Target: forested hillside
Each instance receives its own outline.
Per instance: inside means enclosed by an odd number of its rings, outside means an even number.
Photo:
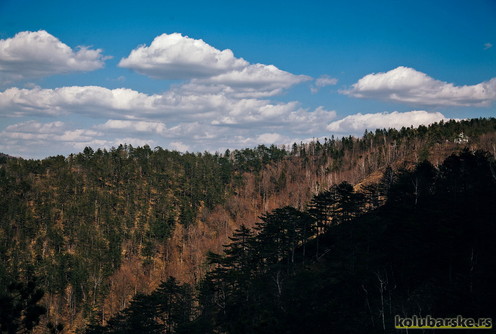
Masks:
[[[302,313],[299,309],[290,310],[289,305],[311,305],[313,296],[319,296],[328,270],[338,275],[338,268],[354,268],[339,274],[350,283],[362,274],[355,271],[367,261],[370,250],[360,241],[346,242],[356,229],[384,231],[406,206],[413,212],[408,224],[389,228],[422,229],[414,224],[423,215],[440,214],[446,210],[433,213],[428,203],[442,202],[446,191],[458,201],[467,197],[472,183],[493,185],[486,168],[483,180],[463,179],[461,190],[457,176],[443,171],[451,167],[443,159],[466,147],[471,151],[481,149],[494,155],[496,151],[496,119],[478,119],[436,124],[426,127],[368,131],[362,138],[345,137],[295,144],[290,147],[260,147],[221,153],[180,153],[159,148],[122,146],[106,151],[87,148],[80,154],[47,158],[43,160],[28,160],[1,155],[0,160],[0,236],[0,304],[28,315],[29,304],[46,307],[46,316],[39,308],[31,317],[41,316],[41,324],[36,330],[43,331],[48,322],[54,333],[61,322],[68,332],[82,330],[91,323],[96,331],[120,311],[126,309],[134,296],[132,305],[143,305],[143,301],[177,293],[185,303],[179,312],[182,320],[165,320],[172,331],[181,332],[182,325],[203,332],[218,330],[236,333],[239,327],[249,331],[275,328],[270,319],[296,319],[291,312]],[[274,238],[272,228],[280,225],[281,219],[288,224],[300,224],[298,234],[287,236],[280,250],[263,250],[265,258],[253,268],[235,264],[240,238],[253,242],[262,237]],[[386,317],[385,305],[379,313],[376,303],[377,292],[372,285],[403,268],[373,267],[385,264],[374,257],[389,259],[390,253],[383,254],[370,253],[372,274],[364,274],[363,290],[370,291],[369,311],[362,314],[378,329]],[[280,295],[269,303],[265,321],[235,303],[252,289],[258,292],[242,306],[255,309],[274,293],[272,283],[274,279]],[[308,273],[310,285],[302,300],[283,300],[283,284],[300,284]],[[489,166],[491,159],[481,153],[475,156],[467,151],[464,159]],[[230,311],[256,318],[249,324],[229,324],[234,315]],[[0,324],[15,323],[18,328],[28,328],[31,324],[17,321],[26,317],[0,319]],[[219,311],[218,282],[230,288]],[[16,291],[22,291],[32,299],[19,310]],[[218,256],[231,235],[236,232],[225,258]],[[131,307],[113,323],[128,319],[135,310]],[[382,219],[380,206],[387,200],[388,216]],[[321,211],[334,201],[340,205],[339,210]],[[413,177],[414,189],[404,192],[405,182]],[[342,289],[340,278],[327,293]],[[454,262],[447,270],[454,276],[459,264]],[[341,255],[333,256],[334,243],[339,244]],[[315,316],[332,309],[334,305],[325,305]],[[451,160],[455,166],[465,166],[458,157]],[[421,164],[412,172],[415,165],[427,159],[433,164]],[[399,237],[390,246],[401,245]],[[12,282],[22,282],[25,286],[14,286]],[[438,229],[452,228],[441,224]],[[210,252],[210,265],[206,256]]]
[[[496,314],[496,243],[496,218],[493,211],[496,198],[496,165],[493,157],[486,153],[465,151],[449,157],[437,168],[427,161],[420,163],[411,171],[402,170],[394,175],[390,183],[387,177],[378,184],[371,196],[353,190],[351,185],[344,182],[314,196],[304,211],[288,206],[266,213],[253,229],[242,226],[234,232],[222,255],[212,253],[208,256],[212,268],[199,285],[196,296],[189,284],[179,284],[172,276],[150,295],[136,295],[130,306],[104,326],[92,326],[88,333],[355,333],[394,333],[394,315],[406,317],[417,316],[449,317],[494,318]],[[378,207],[375,199],[386,194],[388,198],[385,205]]]

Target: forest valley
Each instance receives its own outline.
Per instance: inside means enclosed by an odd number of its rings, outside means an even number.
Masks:
[[[221,153],[181,153],[164,149],[124,145],[108,150],[85,148],[82,153],[31,161],[0,154],[0,328],[2,333],[308,333],[393,333],[395,315],[407,316],[464,317],[496,319],[496,206],[496,118],[435,123],[427,127],[366,131],[362,138],[346,137],[295,144],[289,147],[264,146]]]

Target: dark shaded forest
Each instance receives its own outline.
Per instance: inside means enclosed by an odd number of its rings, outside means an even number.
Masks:
[[[238,333],[265,332],[329,332],[329,325],[338,332],[359,332],[364,325],[370,333],[387,331],[395,314],[432,314],[449,315],[451,311],[481,317],[494,308],[489,280],[494,276],[489,240],[494,237],[494,219],[489,212],[494,199],[494,164],[489,152],[494,155],[496,142],[496,119],[476,119],[468,121],[440,123],[425,127],[369,131],[361,138],[348,137],[296,144],[290,147],[263,146],[220,153],[180,153],[163,149],[124,145],[108,150],[86,148],[82,153],[30,161],[1,154],[0,161],[0,269],[0,304],[3,311],[0,320],[1,331],[82,332],[89,326],[89,332]],[[450,155],[466,147],[464,153]]]

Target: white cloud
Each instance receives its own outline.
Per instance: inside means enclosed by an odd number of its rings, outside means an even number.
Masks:
[[[29,79],[63,73],[78,71],[92,71],[103,67],[106,57],[102,56],[102,49],[91,49],[87,47],[80,47],[76,50],[72,49],[57,38],[43,30],[33,32],[27,31],[18,33],[12,38],[0,40],[0,84],[7,84],[24,79]]]
[[[111,90],[103,87],[95,86],[74,86],[51,89],[43,89],[39,88],[29,89],[10,88],[0,93],[0,115],[16,117],[30,115],[45,115],[58,116],[73,113],[101,115],[115,114],[122,111],[129,112],[123,117],[132,117],[132,111],[136,110],[141,111],[145,111],[156,110],[163,96],[156,95],[148,95],[129,89],[115,89]]]
[[[107,147],[116,146],[121,143],[159,145],[180,150],[212,150],[231,148],[238,148],[265,143],[270,144],[289,143],[289,137],[298,140],[302,137],[323,135],[327,132],[326,127],[336,116],[336,112],[319,107],[312,111],[304,108],[296,101],[275,101],[270,98],[297,84],[310,79],[307,75],[296,75],[283,71],[272,65],[251,64],[240,58],[235,58],[230,50],[220,51],[199,40],[174,34],[158,36],[151,45],[138,48],[127,58],[121,61],[121,66],[125,66],[144,74],[165,78],[178,74],[188,81],[173,86],[163,93],[150,95],[126,88],[111,89],[97,86],[77,86],[46,89],[35,86],[23,89],[13,87],[0,92],[0,117],[19,118],[20,122],[0,130],[5,139],[0,148],[8,152],[24,152],[28,156],[36,156],[42,146],[63,154],[86,146]],[[76,116],[91,125],[74,127],[61,122],[24,121],[29,118],[40,117],[63,117],[71,121]],[[322,86],[332,83],[333,79],[322,76],[318,84]]]
[[[312,111],[302,108],[298,102],[279,102],[255,98],[239,98],[224,92],[206,91],[193,92],[182,85],[160,94],[149,95],[128,89],[110,89],[94,86],[78,86],[53,89],[42,89],[38,87],[27,89],[12,88],[0,93],[0,116],[25,118],[35,116],[68,117],[88,117],[92,120],[106,118],[102,123],[93,126],[84,132],[74,128],[68,129],[62,122],[40,123],[33,121],[20,123],[5,130],[25,133],[21,135],[8,134],[9,139],[17,136],[17,151],[24,152],[19,147],[33,147],[32,139],[44,142],[46,147],[60,148],[64,147],[79,148],[88,145],[108,147],[118,145],[116,137],[122,140],[133,137],[135,142],[150,140],[165,147],[177,142],[187,146],[187,150],[214,150],[222,148],[238,148],[247,145],[256,145],[258,139],[275,144],[274,139],[295,138],[322,135],[327,132],[326,127],[336,116],[336,112],[319,107]],[[264,136],[259,138],[262,134],[273,134]]]
[[[175,141],[170,143],[170,147],[174,150],[180,151],[181,152],[185,152],[189,150],[189,146],[179,141]]]
[[[218,138],[216,150],[218,151],[222,151],[226,149],[254,147],[262,144],[267,145],[289,145],[298,140],[297,139],[293,139],[283,134],[271,132],[263,133],[260,134],[246,133],[247,132],[236,135],[232,135],[228,137],[228,141],[222,141],[223,138]]]
[[[19,123],[7,126],[5,129],[8,132],[17,132],[21,133],[28,132],[35,132],[45,134],[50,134],[55,133],[63,129],[65,125],[63,122],[59,121],[45,123],[41,123],[33,120],[28,121]]]
[[[293,112],[289,115],[288,124],[290,124],[293,133],[298,135],[302,134],[311,135],[317,135],[326,131],[327,124],[336,118],[336,111],[323,109],[325,108],[319,105],[313,112],[309,112],[303,109]]]
[[[54,155],[59,154],[67,154],[95,144],[101,145],[105,145],[108,141],[97,138],[103,136],[103,133],[90,129],[75,129],[71,128],[66,124],[60,121],[43,123],[31,120],[30,121],[22,122],[8,126],[0,132],[0,136],[2,140],[0,143],[0,151],[5,152],[12,152],[16,155],[22,155],[26,157],[42,158],[50,154]],[[53,152],[49,149],[53,147]]]
[[[220,128],[201,122],[184,122],[176,125],[168,129],[166,133],[164,133],[164,137],[172,139],[177,139],[198,141],[202,141],[211,140],[219,137],[226,133],[225,129]]]
[[[316,93],[322,88],[327,86],[336,85],[338,81],[338,79],[330,77],[331,76],[325,75],[323,75],[316,79],[314,84],[311,88],[311,92],[315,94]]]
[[[249,99],[244,99],[242,100],[233,101],[233,102],[227,112],[211,121],[211,124],[216,125],[239,125],[239,126],[256,124],[273,122],[282,124],[286,122],[289,115],[293,112],[297,112],[298,108],[298,102],[281,103],[275,104],[265,100]]]
[[[423,73],[407,67],[399,67],[388,72],[376,73],[367,75],[354,84],[351,89],[340,92],[358,98],[370,98],[400,102],[416,105],[445,106],[489,106],[496,98],[496,78],[475,85],[455,86],[451,83],[448,83],[434,79]]]
[[[227,49],[222,51],[218,50],[201,40],[193,39],[174,32],[173,34],[163,34],[155,38],[149,46],[141,46],[131,51],[130,55],[126,58],[122,58],[118,66],[131,69],[137,72],[154,78],[165,79],[183,79],[212,76],[245,67],[249,64],[243,59],[235,58],[231,50]]]
[[[256,142],[260,144],[278,144],[288,142],[289,138],[278,133],[265,133],[260,135],[256,137]]]
[[[126,144],[131,145],[136,147],[141,146],[147,145],[151,147],[155,147],[157,143],[153,140],[140,138],[130,137],[118,137],[120,138],[100,139],[93,139],[85,141],[81,141],[71,142],[65,145],[65,150],[69,152],[76,153],[80,152],[86,147],[91,147],[94,149],[100,148],[101,149],[110,149],[113,147],[117,147],[122,144]]]
[[[130,132],[138,132],[163,134],[167,129],[165,124],[161,122],[142,121],[120,120],[109,120],[103,124],[95,126],[95,128],[103,130],[114,130]]]
[[[332,122],[327,126],[327,130],[332,132],[361,135],[367,128],[371,132],[376,129],[389,128],[394,128],[398,129],[402,127],[408,127],[413,126],[426,125],[443,120],[446,121],[447,119],[444,115],[438,112],[430,112],[419,110],[416,111],[402,112],[395,111],[390,113],[376,113],[362,114],[360,113],[348,116],[340,120]]]
[[[196,95],[203,93],[228,95],[238,98],[256,98],[272,96],[279,94],[284,90],[294,85],[310,79],[307,75],[296,75],[283,71],[272,65],[256,64],[250,64],[242,58],[236,58],[230,49],[221,51],[200,40],[190,38],[177,33],[163,34],[155,38],[150,46],[141,46],[133,50],[128,57],[121,60],[119,66],[131,69],[141,74],[158,79],[192,79],[187,83],[180,86],[181,91]]]
[[[294,122],[299,126],[314,122],[320,124],[322,120],[315,119],[317,115],[329,120],[335,116],[335,112],[325,112],[322,108],[315,112],[309,112],[301,108],[297,102],[274,102],[267,100],[250,98],[246,99],[241,99],[221,93],[201,92],[194,94],[179,87],[161,94],[149,95],[128,89],[110,89],[94,86],[75,86],[52,89],[26,89],[12,88],[0,93],[0,115],[14,117],[42,115],[57,116],[72,114],[88,115],[94,117],[105,117],[123,120],[139,120],[149,122],[153,120],[158,120],[176,123],[186,121],[201,121],[216,125],[241,125],[255,124],[278,125],[283,126]],[[114,122],[106,124],[105,128],[112,128],[131,126],[136,127],[138,123]],[[153,126],[158,131],[157,124],[143,123],[139,125],[144,128]]]
[[[485,43],[484,46],[484,50],[487,50],[493,47],[493,44],[488,42],[489,43]]]
[[[301,75],[296,75],[283,71],[272,65],[254,64],[245,67],[239,70],[235,70],[206,79],[197,79],[192,81],[192,84],[214,87],[221,85],[222,90],[235,96],[240,98],[249,97],[262,97],[271,96],[279,94],[285,89],[302,82],[311,79],[307,76]]]
[[[76,153],[88,146],[95,148],[105,148],[109,149],[125,143],[135,146],[142,146],[147,144],[153,147],[157,141],[147,138],[114,136],[110,134],[99,130],[107,130],[100,126],[97,126],[92,129],[74,128],[70,125],[60,121],[43,123],[31,119],[30,121],[22,122],[8,126],[0,132],[0,136],[2,140],[0,143],[0,152],[15,152],[14,155],[20,155],[31,158],[43,158],[49,155]],[[143,125],[141,122],[137,122],[136,128],[140,131]],[[108,122],[104,124],[114,124],[116,123]]]
[[[52,140],[64,142],[69,142],[86,141],[91,139],[96,136],[102,136],[103,133],[88,129],[69,129],[65,123],[58,121],[54,122],[42,123],[32,120],[27,121],[7,126],[1,133],[4,139],[10,139],[42,140]]]
[[[66,142],[85,142],[90,141],[96,136],[100,136],[104,134],[90,129],[76,129],[74,130],[68,130],[66,131],[58,137],[52,138],[52,140],[54,140]]]
[[[252,128],[256,126],[262,129],[290,132],[296,134],[310,134],[313,132],[320,132],[324,131],[327,124],[336,117],[336,112],[326,110],[322,107],[318,107],[315,111],[311,112],[306,109],[300,107],[299,103],[295,102],[273,104],[268,101],[260,100],[243,100],[232,106],[227,113],[226,113],[210,122],[214,125],[229,126],[240,128]]]
[[[116,147],[120,145],[121,144],[129,144],[136,147],[139,146],[143,146],[147,145],[151,147],[153,147],[157,146],[157,142],[154,140],[147,138],[125,137],[119,137],[117,138],[113,138],[109,140],[103,145],[98,145],[101,147],[109,148],[110,147]]]
[[[315,85],[318,87],[323,87],[331,85],[336,85],[338,81],[336,78],[332,78],[327,75],[324,75],[315,80]]]
[[[278,116],[273,119],[269,108],[268,120],[257,123],[246,124],[243,113],[233,117],[238,124],[212,124],[210,117],[204,120],[176,122],[167,128],[165,122],[157,121],[111,119],[96,125],[84,127],[71,125],[60,121],[51,122],[27,121],[7,126],[0,133],[0,151],[16,155],[20,154],[26,157],[43,157],[50,154],[66,154],[80,151],[87,146],[98,148],[110,148],[124,143],[140,146],[147,144],[153,147],[159,145],[166,148],[182,151],[222,151],[226,149],[250,147],[262,144],[290,144],[311,137],[315,138],[329,136],[329,133],[361,135],[365,129],[387,128],[392,127],[397,128],[427,124],[448,119],[441,114],[418,111],[352,115],[340,120],[332,122],[337,112],[326,110],[322,106],[312,111],[302,109],[280,108]]]

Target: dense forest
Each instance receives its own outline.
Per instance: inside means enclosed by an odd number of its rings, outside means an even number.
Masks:
[[[456,312],[475,317],[493,316],[495,295],[493,250],[495,186],[496,119],[478,119],[434,124],[428,127],[367,131],[362,138],[344,137],[280,147],[273,146],[213,153],[181,153],[158,148],[123,146],[106,150],[86,148],[82,153],[30,161],[1,154],[0,164],[0,292],[0,329],[14,333],[33,328],[39,332],[179,333],[328,332],[358,332],[366,326],[370,333],[387,331],[395,314],[427,314],[448,316]]]
[[[368,193],[355,192],[349,183],[344,182],[314,196],[304,211],[288,206],[266,213],[253,229],[242,226],[234,232],[222,255],[210,253],[209,260],[212,268],[199,285],[197,295],[193,294],[193,287],[179,283],[172,277],[165,281],[151,295],[137,295],[128,307],[104,326],[93,326],[87,333],[370,333],[394,332],[394,315],[412,316],[455,317],[459,314],[475,318],[493,318],[496,314],[496,242],[496,217],[493,212],[496,199],[496,165],[492,156],[484,152],[465,152],[448,157],[438,169],[427,161],[420,163],[411,171],[401,170],[390,180],[387,176]],[[376,199],[384,195],[388,198],[384,205],[378,207]]]

